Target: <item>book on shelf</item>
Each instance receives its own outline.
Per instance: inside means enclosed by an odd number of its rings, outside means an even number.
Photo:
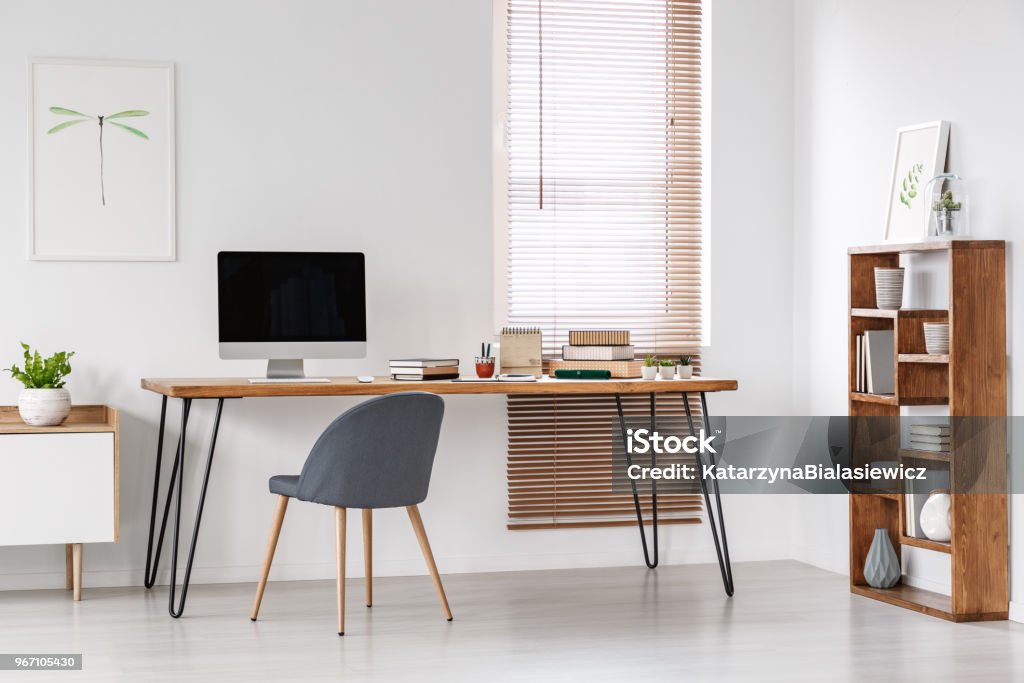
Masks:
[[[573,346],[626,346],[630,344],[630,332],[627,330],[569,330],[569,343]]]
[[[392,373],[391,377],[395,380],[412,381],[427,381],[456,379],[460,376],[457,370],[453,372],[452,371],[442,374],[425,376],[421,374],[399,373]]]
[[[862,345],[863,335],[857,335],[855,342],[855,371],[854,390],[857,392],[863,392],[864,390],[862,379],[862,361],[863,347]]]
[[[950,443],[950,436],[936,436],[919,434],[912,431],[910,437],[912,442],[938,444],[946,444]]]
[[[432,367],[421,367],[409,366],[405,367],[392,365],[390,369],[391,374],[412,375],[428,379],[442,379],[449,375],[453,374],[458,375],[459,371],[457,366]]]
[[[893,330],[866,330],[865,337],[867,376],[867,393],[886,395],[895,394],[895,359],[894,336]]]
[[[456,367],[460,364],[458,359],[443,359],[421,358],[409,358],[405,359],[394,359],[390,361],[391,367],[413,367],[422,368],[445,367]]]
[[[635,355],[635,347],[631,345],[597,345],[579,346],[570,344],[562,346],[562,359],[568,361],[610,361],[633,360]]]
[[[944,443],[922,442],[912,438],[910,443],[912,449],[945,453],[951,452],[951,447],[948,442]]]
[[[910,427],[910,435],[932,436],[936,437],[945,436],[949,436],[950,432],[950,427],[946,425],[915,424]]]

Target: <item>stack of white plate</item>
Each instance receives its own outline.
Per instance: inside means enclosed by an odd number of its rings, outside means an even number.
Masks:
[[[876,304],[879,309],[898,309],[902,306],[904,275],[904,268],[879,268],[874,269],[875,280]]]
[[[949,354],[949,323],[933,323],[923,322],[926,352],[930,354]]]

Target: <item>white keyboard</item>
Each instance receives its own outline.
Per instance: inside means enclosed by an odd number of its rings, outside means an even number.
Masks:
[[[247,381],[252,384],[301,384],[324,383],[330,383],[331,379],[324,377],[305,377],[303,378],[251,378]]]

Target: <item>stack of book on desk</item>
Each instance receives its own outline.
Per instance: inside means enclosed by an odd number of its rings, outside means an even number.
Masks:
[[[640,377],[643,360],[634,360],[635,348],[630,342],[630,332],[622,330],[575,330],[569,332],[569,344],[562,347],[562,358],[550,361],[549,370],[553,374],[558,370],[608,370],[613,378],[627,378]]]
[[[398,359],[390,361],[390,371],[392,379],[397,380],[421,381],[428,380],[445,380],[459,378],[459,363],[458,359],[409,358],[411,359]]]
[[[927,424],[913,424],[910,428],[910,441],[912,449],[923,450],[935,452],[950,452],[950,426]]]

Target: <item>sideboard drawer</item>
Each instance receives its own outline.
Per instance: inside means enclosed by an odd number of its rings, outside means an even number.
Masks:
[[[46,433],[42,434],[0,434],[0,525],[0,545],[20,545],[60,543],[112,542],[116,540],[115,519],[115,435],[111,433]]]

